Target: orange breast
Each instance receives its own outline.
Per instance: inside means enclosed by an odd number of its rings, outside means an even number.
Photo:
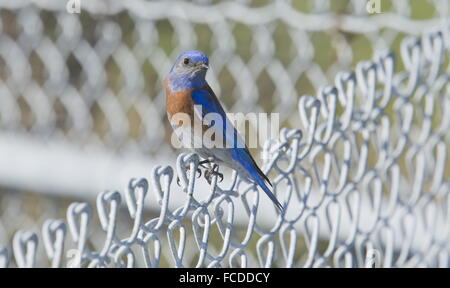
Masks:
[[[191,96],[191,90],[174,92],[174,93],[171,92],[168,83],[167,77],[164,81],[164,85],[166,94],[166,105],[167,113],[170,119],[175,113],[186,113],[192,120],[194,115],[193,102]]]
[[[191,96],[191,93],[196,90],[205,89],[210,89],[209,86],[204,88],[183,91],[171,92],[168,83],[168,79],[166,78],[163,83],[165,89],[166,95],[166,108],[169,121],[171,120],[172,116],[178,113],[184,113],[188,115],[191,120],[190,125],[192,126],[194,123],[195,114],[194,109],[194,103]],[[202,133],[211,127],[202,123],[201,127]],[[181,125],[183,126],[188,123],[170,123],[177,126]],[[216,135],[212,135],[212,140],[215,141]],[[222,140],[222,137],[218,138]],[[198,119],[201,121],[203,119]],[[177,122],[179,121],[173,120]]]

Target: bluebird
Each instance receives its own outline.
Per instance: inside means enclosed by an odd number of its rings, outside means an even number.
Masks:
[[[199,163],[212,163],[223,164],[236,171],[241,178],[260,187],[280,210],[284,209],[268,186],[272,186],[271,182],[258,166],[238,132],[228,118],[221,104],[205,79],[206,73],[209,67],[209,59],[203,52],[195,50],[182,52],[173,65],[164,81],[164,86],[166,94],[166,108],[169,121],[177,136],[184,147],[194,150],[200,157],[207,159]],[[209,128],[214,130],[211,139],[224,145],[206,145],[212,143],[204,143],[208,138],[203,136]],[[209,115],[216,115],[211,123],[219,123],[216,125],[209,125],[203,121]],[[186,121],[180,121],[178,117],[173,116],[181,114],[187,117]],[[194,123],[202,123],[197,128]],[[200,134],[195,134],[196,128]]]

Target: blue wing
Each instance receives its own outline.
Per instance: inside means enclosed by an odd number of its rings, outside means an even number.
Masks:
[[[275,204],[280,210],[284,209],[270,189],[266,184],[266,182],[271,186],[270,180],[267,177],[260,169],[248,150],[243,140],[235,128],[228,119],[224,110],[211,88],[208,86],[203,89],[193,91],[191,96],[195,105],[201,105],[202,109],[202,117],[209,113],[216,113],[221,116],[223,125],[222,130],[222,136],[225,141],[232,141],[235,143],[241,144],[242,146],[233,145],[233,148],[230,148],[231,155],[233,160],[237,161],[240,165],[244,167],[251,176],[253,181],[260,186],[267,195]],[[231,125],[232,129],[226,129],[226,125]]]
[[[245,147],[245,143],[227,117],[225,111],[212,90],[208,87],[203,89],[198,90],[194,90],[191,95],[194,105],[201,105],[202,109],[200,117],[204,117],[210,113],[216,113],[220,115],[222,124],[221,131],[216,131],[221,135],[225,142],[224,145],[230,145],[228,147]],[[227,127],[232,128],[234,129],[226,129]],[[220,128],[215,125],[214,128]],[[195,112],[199,114],[199,112]],[[193,110],[197,111],[196,109]]]
[[[260,169],[253,158],[249,152],[247,148],[235,148],[231,150],[232,158],[240,163],[250,174],[253,179],[252,180],[261,187],[266,194],[280,210],[283,210],[283,206],[279,202],[268,186],[267,187],[266,182],[271,186],[272,186],[271,182],[267,177]]]

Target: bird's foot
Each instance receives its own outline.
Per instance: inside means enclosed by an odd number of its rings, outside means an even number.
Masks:
[[[210,158],[203,160],[199,162],[199,166],[202,166],[203,168],[210,169],[210,167],[208,167],[204,164],[208,164],[213,163],[213,160]]]
[[[200,168],[197,168],[196,171],[198,174],[197,178],[200,178],[202,176],[202,172]],[[180,179],[177,175],[177,180],[176,182],[178,186],[181,186],[180,181]],[[187,166],[185,166],[186,170],[190,170],[190,168],[187,164]]]
[[[212,168],[209,169],[205,171],[204,176],[205,174],[205,179],[207,180],[208,184],[211,184],[213,175],[214,176],[218,176],[220,178],[219,183],[223,181],[223,177],[224,178],[222,173],[218,172],[219,167],[217,164],[213,164]],[[210,163],[209,161],[208,163]]]

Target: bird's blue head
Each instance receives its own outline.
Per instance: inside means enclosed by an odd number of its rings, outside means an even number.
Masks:
[[[169,85],[172,92],[183,90],[188,90],[192,89],[201,88],[205,86],[206,82],[205,78],[209,63],[209,60],[205,53],[197,50],[188,50],[180,54],[176,60],[169,73]]]

